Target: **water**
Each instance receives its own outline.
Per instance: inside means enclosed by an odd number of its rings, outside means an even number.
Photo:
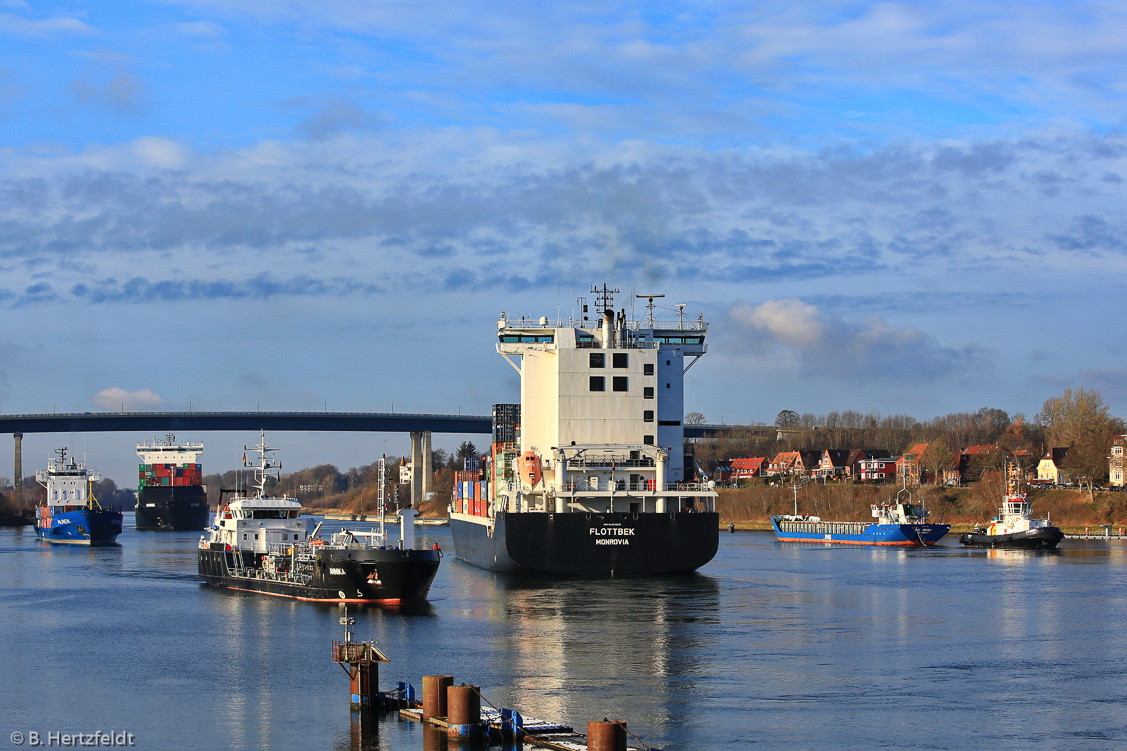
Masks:
[[[962,550],[953,537],[934,550],[906,550],[776,544],[768,534],[722,534],[718,557],[696,575],[648,580],[574,581],[512,579],[472,568],[446,555],[426,606],[409,613],[354,608],[356,636],[376,639],[393,661],[380,667],[381,686],[441,673],[480,686],[487,700],[584,729],[588,720],[621,719],[648,745],[668,749],[1023,749],[1106,749],[1127,746],[1127,682],[1120,673],[1127,647],[1127,545],[1067,541],[1058,553]],[[138,532],[127,527],[117,548],[93,549],[39,544],[31,530],[0,529],[0,747],[9,747],[12,732],[132,732],[140,749],[443,749],[446,741],[392,715],[369,727],[352,722],[345,672],[330,661],[330,641],[342,635],[339,608],[214,590],[196,582],[195,534]],[[423,538],[452,551],[448,530],[440,527]]]

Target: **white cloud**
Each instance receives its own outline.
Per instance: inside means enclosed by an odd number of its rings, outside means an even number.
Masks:
[[[93,395],[91,400],[94,405],[107,410],[142,411],[159,407],[165,404],[164,400],[157,394],[147,388],[136,391],[130,392],[118,387],[109,387]]]
[[[743,345],[739,350],[761,362],[772,362],[776,356],[780,369],[816,379],[831,379],[841,384],[924,382],[944,379],[956,374],[960,377],[972,376],[990,365],[989,352],[973,343],[957,348],[942,345],[932,336],[912,326],[893,326],[880,316],[868,316],[858,321],[825,314],[816,307],[798,300],[789,299],[765,302],[755,307],[741,302],[730,307],[728,317],[737,330],[732,339]]]
[[[49,36],[59,33],[78,34],[88,34],[93,32],[92,28],[78,18],[60,17],[41,19],[28,19],[6,13],[0,13],[0,35],[5,34],[36,37]]]
[[[186,164],[188,157],[188,150],[178,143],[168,138],[154,137],[144,137],[136,140],[131,144],[132,150],[145,165],[160,168],[177,169],[182,167]]]
[[[781,300],[767,301],[754,308],[742,302],[732,309],[733,318],[766,331],[780,342],[804,348],[818,344],[824,336],[823,327],[818,309],[799,300]]]

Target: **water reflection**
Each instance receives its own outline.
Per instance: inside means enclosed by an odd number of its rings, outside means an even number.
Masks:
[[[582,724],[604,714],[606,709],[580,707],[586,714],[575,717],[577,688],[582,685],[589,693],[613,695],[623,683],[644,682],[650,716],[666,719],[676,711],[681,679],[700,670],[697,659],[704,627],[719,620],[720,592],[715,580],[699,573],[685,576],[620,580],[563,580],[534,577],[498,577],[492,598],[502,615],[513,656],[513,680],[507,700],[543,719]]]

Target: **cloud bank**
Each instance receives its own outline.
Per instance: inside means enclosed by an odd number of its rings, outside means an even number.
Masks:
[[[140,411],[155,409],[165,405],[164,400],[150,389],[146,388],[131,392],[118,387],[110,387],[96,393],[90,398],[93,405],[107,410]]]

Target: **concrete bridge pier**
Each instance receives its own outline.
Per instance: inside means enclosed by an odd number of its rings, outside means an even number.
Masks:
[[[14,438],[14,486],[15,500],[21,513],[25,512],[23,489],[22,450],[22,433],[17,432],[13,434]]]
[[[429,489],[429,480],[432,474],[432,448],[430,431],[410,432],[411,442],[411,462],[412,466],[411,481],[411,504],[414,509],[418,510]]]

